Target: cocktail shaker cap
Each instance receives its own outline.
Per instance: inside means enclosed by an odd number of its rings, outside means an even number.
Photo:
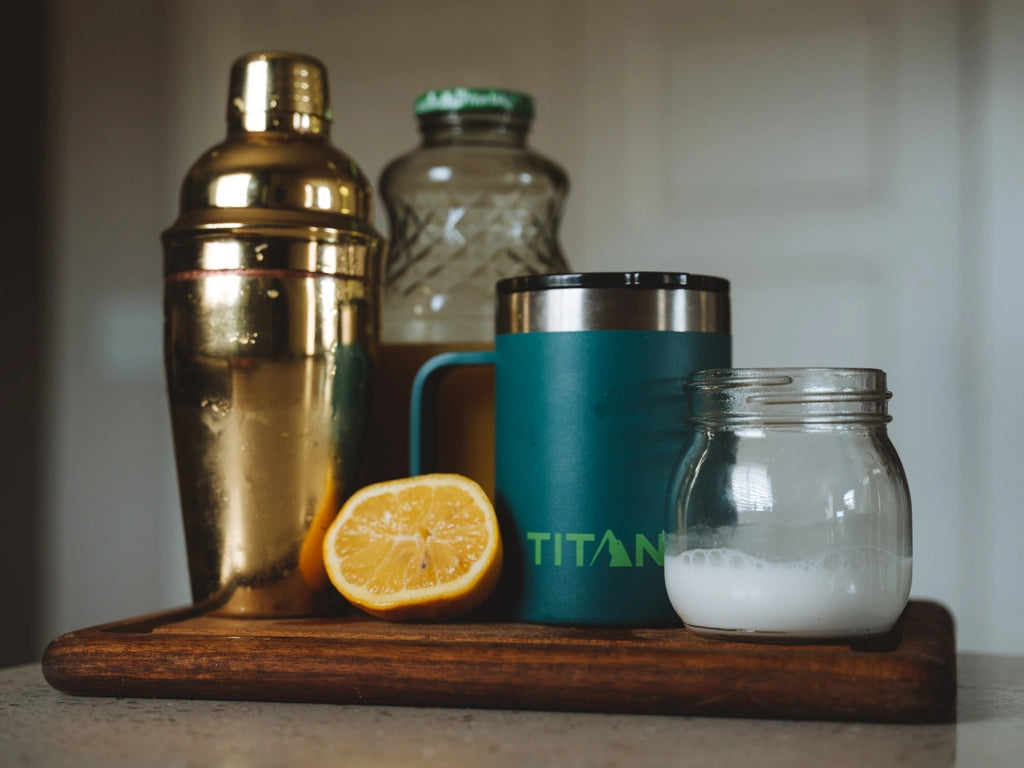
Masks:
[[[280,51],[257,51],[238,57],[231,67],[228,99],[226,139],[205,152],[189,170],[181,186],[179,217],[163,234],[166,274],[212,269],[291,269],[312,272],[356,274],[366,269],[353,261],[381,257],[383,239],[373,226],[372,186],[357,164],[330,141],[331,114],[326,67],[317,59],[306,54]]]
[[[298,133],[328,134],[331,118],[326,69],[318,59],[304,54],[284,52],[257,52],[237,58],[231,67],[228,107],[229,130],[265,131],[270,130],[286,130]]]

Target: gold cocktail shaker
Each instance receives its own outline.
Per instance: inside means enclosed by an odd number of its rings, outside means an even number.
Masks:
[[[311,56],[281,52],[257,52],[237,58],[231,69],[226,140],[208,150],[191,166],[181,188],[179,219],[164,233],[164,355],[193,599],[200,608],[223,615],[292,616],[329,612],[345,605],[326,578],[320,550],[325,529],[359,480],[378,330],[380,274],[385,242],[372,225],[372,188],[356,164],[330,142],[331,116],[325,67]]]

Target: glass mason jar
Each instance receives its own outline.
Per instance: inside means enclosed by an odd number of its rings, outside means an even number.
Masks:
[[[379,188],[388,215],[390,240],[384,287],[383,341],[401,343],[493,342],[496,280],[521,275],[569,271],[557,237],[569,178],[561,167],[528,147],[527,138],[534,115],[534,101],[528,94],[506,90],[458,88],[426,92],[414,104],[422,144],[387,164],[380,177]]]
[[[911,502],[904,469],[888,435],[886,373],[875,369],[814,368],[710,369],[692,374],[687,384],[695,436],[679,467],[670,490],[666,530],[665,579],[671,603],[683,622],[697,634],[745,639],[838,639],[886,633],[896,623],[909,598],[912,566]]]
[[[564,169],[526,144],[534,113],[534,102],[530,95],[510,90],[457,88],[425,92],[414,103],[422,143],[386,165],[378,186],[388,216],[390,244],[385,269],[379,375],[374,394],[375,434],[381,436],[373,449],[376,479],[405,476],[408,471],[408,405],[413,377],[426,360],[443,351],[494,348],[495,282],[508,277],[570,271],[557,236],[569,182]],[[443,382],[439,396],[439,417],[446,426],[437,449],[438,470],[468,474],[490,492],[493,487],[493,371],[486,367],[453,371]]]

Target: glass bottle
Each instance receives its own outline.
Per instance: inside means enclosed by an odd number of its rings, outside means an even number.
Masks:
[[[414,104],[422,143],[386,165],[378,185],[388,216],[391,238],[385,273],[379,374],[374,394],[375,480],[408,474],[408,402],[413,377],[422,363],[441,351],[493,348],[496,281],[505,277],[570,271],[557,237],[568,185],[565,170],[529,147],[526,140],[534,115],[533,99],[527,94],[506,90],[458,88],[425,92]],[[439,418],[444,422],[436,470],[460,472],[477,480],[493,496],[493,371],[488,367],[452,372],[443,382],[439,396]]]
[[[904,470],[888,434],[886,374],[878,369],[782,368],[774,369],[720,369],[694,373],[687,384],[695,437],[679,468],[670,496],[666,533],[665,580],[671,602],[684,623],[699,634],[755,639],[830,639],[879,634],[888,631],[901,615],[909,596],[912,566],[911,502]]]

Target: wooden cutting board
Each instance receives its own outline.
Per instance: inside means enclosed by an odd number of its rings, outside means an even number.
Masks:
[[[205,616],[186,608],[80,630],[55,638],[44,652],[43,671],[50,684],[62,692],[91,696],[150,697],[586,711],[739,717],[919,723],[952,721],[955,717],[956,658],[952,616],[942,605],[912,600],[898,625],[887,637],[848,645],[752,643],[704,639],[683,628],[639,629],[554,627],[515,623],[393,624],[363,616],[299,619],[240,619]]]

